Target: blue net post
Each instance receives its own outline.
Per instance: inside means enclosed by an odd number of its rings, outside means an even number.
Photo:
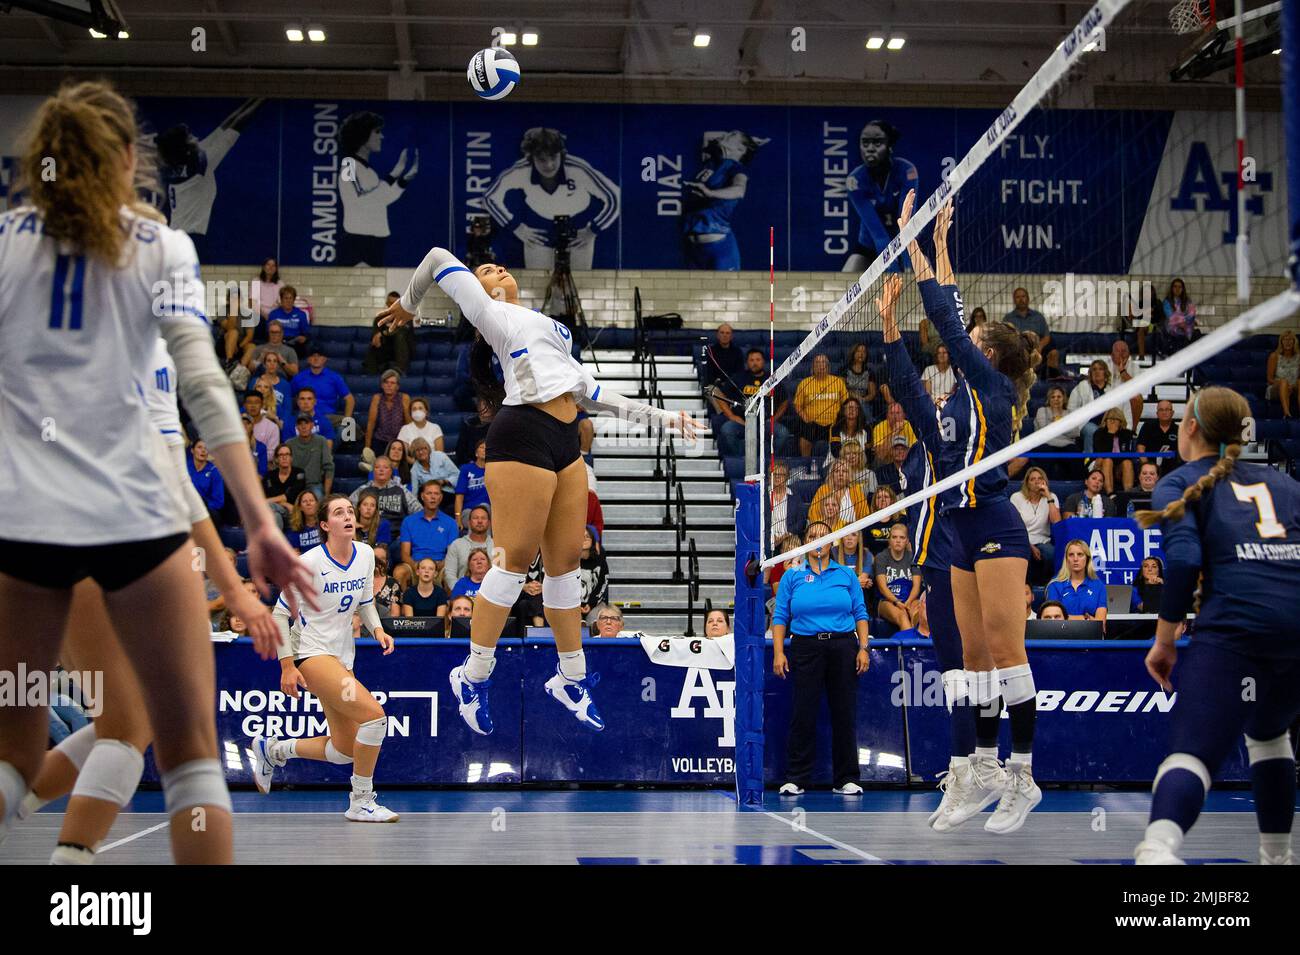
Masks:
[[[1290,253],[1288,267],[1293,287],[1300,287],[1300,4],[1292,0],[1285,0],[1282,6],[1282,76],[1287,169],[1289,241]]]
[[[760,487],[753,482],[737,485],[735,580],[735,593],[733,626],[735,645],[735,679],[736,796],[739,806],[762,806],[764,779],[763,693],[765,677],[765,590],[758,565],[763,556]]]

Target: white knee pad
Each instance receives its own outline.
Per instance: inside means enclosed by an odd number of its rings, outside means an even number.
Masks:
[[[28,790],[27,782],[11,764],[5,761],[0,761],[0,797],[3,801],[3,813],[0,817],[0,824],[15,815],[22,801]]]
[[[543,607],[555,609],[573,609],[581,606],[581,584],[580,569],[575,569],[567,573],[554,576],[544,570],[543,589]]]
[[[220,764],[217,759],[195,759],[162,774],[165,803],[165,809],[169,816],[173,816],[186,809],[198,806],[209,806],[232,811],[231,802]]]
[[[96,732],[93,724],[88,724],[67,737],[54,748],[71,762],[80,773],[96,742]]]
[[[1007,706],[1022,703],[1035,698],[1036,690],[1030,665],[1026,663],[1012,667],[997,669],[997,684],[1000,688],[1000,692]]]
[[[513,607],[526,581],[526,574],[510,572],[493,565],[488,571],[479,588],[479,597],[499,607],[509,608]]]
[[[1163,775],[1174,769],[1182,769],[1190,771],[1199,777],[1206,793],[1210,792],[1212,780],[1208,769],[1204,763],[1197,757],[1187,753],[1172,753],[1160,765],[1153,781],[1153,791],[1158,784]]]
[[[380,718],[360,724],[356,733],[356,742],[367,745],[377,747],[382,745],[387,736],[388,716]]]
[[[946,670],[942,675],[942,679],[946,705],[949,712],[953,711],[954,707],[963,701],[968,697],[968,687],[966,671],[961,669]]]
[[[353,757],[343,754],[335,748],[332,740],[327,740],[325,751],[325,757],[328,762],[339,765],[348,765],[353,763]]]
[[[1001,692],[998,680],[998,671],[994,669],[987,671],[980,671],[968,670],[964,671],[967,683],[968,697],[973,703],[979,706],[984,706],[998,699]]]
[[[1280,759],[1294,761],[1295,757],[1288,732],[1283,732],[1280,736],[1270,740],[1256,740],[1247,735],[1245,739],[1250,766],[1269,760]]]
[[[130,744],[114,739],[101,739],[95,743],[76,781],[71,795],[98,799],[123,807],[130,799],[139,784],[144,768],[143,754]]]

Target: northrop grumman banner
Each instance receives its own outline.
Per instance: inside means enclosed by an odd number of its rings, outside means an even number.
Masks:
[[[561,250],[574,268],[766,269],[770,226],[775,228],[777,269],[861,271],[896,233],[898,209],[908,188],[927,196],[998,116],[994,110],[932,108],[814,107],[144,98],[139,101],[149,139],[157,146],[162,183],[156,201],[172,223],[193,235],[203,262],[244,265],[277,255],[283,265],[415,266],[433,243],[465,252],[467,225],[477,216],[493,221],[493,253],[507,265],[549,268]],[[958,269],[971,272],[1231,275],[1237,228],[1233,121],[1230,113],[1043,109],[1030,115],[960,192],[955,246]],[[1282,216],[1286,201],[1279,116],[1261,113],[1250,122],[1248,202],[1255,274],[1280,274],[1285,261]],[[35,96],[0,97],[0,211],[12,204],[19,131],[41,101]]]

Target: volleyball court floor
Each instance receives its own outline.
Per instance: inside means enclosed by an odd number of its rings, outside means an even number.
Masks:
[[[856,798],[815,791],[795,800],[769,793],[762,808],[738,809],[732,794],[719,791],[488,791],[380,790],[383,803],[402,815],[396,824],[357,824],[344,820],[347,792],[331,790],[278,790],[265,797],[254,791],[234,791],[236,861],[243,864],[754,864],[1128,864],[1145,827],[1150,795],[1144,792],[1048,791],[1021,831],[1001,837],[982,831],[987,812],[951,834],[930,831],[925,819],[938,803],[939,792],[869,791]],[[1245,864],[1257,860],[1258,835],[1249,791],[1212,791],[1204,813],[1186,840],[1185,857],[1192,864]],[[143,792],[124,811],[97,855],[99,865],[164,864],[171,862],[161,792]],[[56,841],[66,800],[59,800],[14,829],[0,853],[0,864],[45,864]]]

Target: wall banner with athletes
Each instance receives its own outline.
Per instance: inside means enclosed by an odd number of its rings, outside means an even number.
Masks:
[[[572,268],[760,270],[767,268],[769,228],[775,228],[777,269],[859,272],[897,233],[898,211],[908,188],[928,197],[1000,115],[988,109],[657,104],[601,104],[156,98],[139,99],[147,140],[157,145],[163,184],[155,199],[174,224],[192,233],[204,263],[249,265],[277,255],[285,266],[360,265],[413,268],[435,242],[466,256],[469,226],[477,217],[491,223],[490,252],[507,266],[550,268],[562,246]],[[1048,109],[1028,114],[958,193],[956,266],[972,273],[1231,275],[1237,230],[1235,139],[1231,112]],[[1250,122],[1244,175],[1254,274],[1281,274],[1285,261],[1286,195],[1280,113],[1254,113]],[[0,210],[13,203],[19,132],[40,101],[35,96],[0,97]]]

